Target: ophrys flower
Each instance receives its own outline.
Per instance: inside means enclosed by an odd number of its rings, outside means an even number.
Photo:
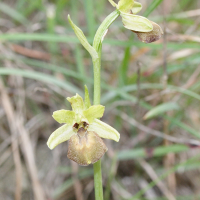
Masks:
[[[107,124],[98,119],[102,117],[105,109],[105,107],[101,105],[96,105],[90,106],[84,103],[82,97],[77,94],[70,98],[68,96],[67,100],[71,103],[72,110],[58,110],[53,113],[53,117],[57,122],[61,123],[65,123],[65,124],[53,132],[49,138],[47,142],[48,147],[51,149],[55,148],[57,145],[68,140],[69,140],[68,154],[67,157],[81,165],[87,165],[92,164],[99,160],[103,156],[107,149],[103,141],[100,137],[114,140],[118,142],[120,136],[118,132],[113,128]]]
[[[140,3],[133,0],[120,0],[117,5],[113,0],[109,0],[112,5],[117,8],[117,9],[120,13],[124,27],[136,33],[138,37],[139,40],[146,43],[150,43],[159,40],[163,33],[163,32],[160,26],[154,22],[153,22],[142,16],[136,15],[142,8],[142,6]]]

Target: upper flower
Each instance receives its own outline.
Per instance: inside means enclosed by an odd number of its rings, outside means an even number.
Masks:
[[[107,149],[105,145],[100,137],[114,140],[118,142],[120,135],[114,128],[96,118],[102,118],[105,108],[105,107],[101,105],[95,105],[91,106],[88,102],[84,103],[82,97],[77,94],[70,98],[68,96],[67,100],[71,103],[72,111],[68,110],[58,110],[53,113],[53,117],[57,122],[61,123],[65,123],[65,124],[53,132],[49,138],[47,142],[48,147],[51,149],[55,148],[57,145],[70,139],[69,147],[68,152],[68,157],[76,162],[81,165],[87,165],[95,162],[101,158]]]
[[[117,8],[120,13],[124,27],[136,33],[138,37],[138,39],[142,41],[143,42],[148,43],[153,42],[159,39],[163,33],[163,32],[160,26],[154,22],[153,22],[142,16],[136,15],[142,8],[142,6],[140,3],[133,0],[120,0],[117,5],[113,0],[109,0],[112,5]]]

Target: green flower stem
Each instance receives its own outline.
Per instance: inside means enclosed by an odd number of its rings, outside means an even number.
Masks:
[[[94,179],[95,195],[95,200],[103,200],[103,193],[102,180],[101,165],[101,160],[97,161],[96,164],[95,162],[93,166],[94,172]]]
[[[101,57],[102,43],[106,32],[109,27],[120,14],[118,10],[116,10],[106,17],[106,18],[102,23],[98,29],[96,33],[94,38],[93,45],[94,48],[98,54],[98,58],[93,59],[94,81],[94,100],[93,104],[96,105],[100,104],[101,88]]]
[[[94,60],[93,61],[94,80],[94,98],[93,103],[94,105],[98,105],[100,104],[101,88],[101,58],[99,58]]]
[[[106,32],[109,27],[113,22],[119,15],[120,14],[118,10],[116,10],[113,12],[108,16],[106,18],[102,23],[96,33],[95,36],[93,44],[94,49],[95,49],[98,54],[98,58],[93,59],[94,83],[94,99],[93,104],[96,105],[100,104],[101,88],[101,58],[102,42]],[[94,163],[93,167],[94,169],[94,178],[95,196],[95,200],[103,200],[103,192],[102,183],[101,164],[101,160],[97,161],[99,162]]]

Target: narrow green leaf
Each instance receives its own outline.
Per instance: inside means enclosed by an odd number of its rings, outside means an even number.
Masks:
[[[94,48],[88,43],[87,39],[81,29],[76,26],[72,21],[69,15],[68,16],[68,20],[76,35],[81,43],[84,47],[90,54],[93,59],[97,59],[98,58],[98,54]]]
[[[15,69],[11,68],[0,68],[0,75],[9,75],[22,76],[28,78],[35,79],[33,80],[38,80],[42,82],[47,82],[45,83],[56,85],[72,93],[78,92],[76,93],[82,94],[82,91],[78,88],[76,86],[72,85],[69,83],[65,81],[60,80],[56,78],[53,76],[42,73],[37,72],[28,70]]]
[[[21,23],[22,24],[28,24],[28,22],[26,18],[14,9],[13,9],[9,6],[4,3],[0,2],[0,11],[6,14],[11,17],[15,20]]]
[[[168,103],[164,103],[157,106],[151,109],[151,110],[147,112],[143,118],[144,119],[146,120],[147,119],[154,117],[163,113],[167,111],[173,110],[177,110],[180,109],[179,105],[177,103],[173,102],[166,102]]]
[[[169,120],[171,123],[176,125],[187,131],[187,132],[191,134],[199,139],[200,139],[200,132],[197,130],[196,130],[193,128],[184,123],[181,122],[175,118],[170,117],[166,116],[164,117]]]
[[[76,62],[78,71],[77,74],[81,77],[82,77],[83,84],[84,84],[84,80],[87,79],[86,76],[84,65],[84,62],[81,49],[80,46],[81,45],[76,45],[75,52]]]
[[[168,146],[161,146],[154,148],[149,148],[143,149],[145,148],[139,148],[128,150],[124,150],[119,152],[117,156],[118,160],[127,160],[141,158],[152,157],[156,157],[163,156],[169,153],[177,153],[181,152],[186,151],[190,148],[189,147],[185,145],[172,145]]]
[[[152,1],[148,7],[144,14],[145,17],[148,17],[150,13],[154,11],[155,9],[163,0],[152,0]]]
[[[0,34],[0,41],[39,41],[44,42],[51,41],[76,44],[80,42],[79,41],[76,37],[72,37],[67,35],[55,35],[43,33],[15,33],[13,34],[8,33],[4,34]],[[105,43],[110,45],[112,46],[129,47],[133,46],[143,48],[141,47],[146,47],[146,44],[140,43],[142,42],[132,41],[133,42],[127,41],[122,41],[114,39],[105,39]],[[168,42],[167,44],[167,48],[170,49],[177,50],[181,50],[187,48],[195,49],[199,49],[199,44],[197,43],[185,42],[178,45],[177,44],[172,42]],[[149,44],[148,47],[152,49],[162,49],[162,44]],[[88,42],[92,42],[92,38],[88,38]],[[95,42],[97,45],[98,46],[99,42]],[[100,40],[101,42],[101,37]]]
[[[96,10],[94,10],[94,1],[92,0],[84,0],[83,2],[84,6],[86,19],[87,23],[87,29],[90,37],[94,37],[96,28],[95,18],[94,16],[94,12],[96,12]]]
[[[124,57],[122,61],[121,65],[119,69],[119,83],[121,87],[125,85],[126,85],[127,81],[127,73],[129,64],[130,56],[131,56],[130,49],[132,48],[128,47],[127,47],[124,52]]]

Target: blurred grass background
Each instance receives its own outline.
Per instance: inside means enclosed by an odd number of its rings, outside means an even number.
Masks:
[[[147,17],[161,26],[165,33],[161,40],[152,44],[141,43],[132,32],[124,28],[120,17],[111,25],[103,43],[102,62],[102,104],[106,106],[106,111],[102,120],[115,127],[121,134],[120,143],[104,140],[109,150],[102,159],[103,184],[105,200],[176,200],[200,200],[200,149],[200,63],[200,1],[180,0],[140,0],[143,6],[143,10],[139,14]],[[85,84],[89,87],[91,99],[93,92],[93,74],[91,58],[79,43],[67,21],[68,13],[74,22],[80,27],[91,43],[98,27],[105,17],[115,9],[105,0],[98,1],[86,0],[53,0],[49,1],[5,0],[0,2],[0,133],[0,199],[5,200],[55,200],[73,200],[94,199],[93,176],[92,166],[86,167],[78,166],[67,158],[67,142],[60,145],[52,151],[48,149],[46,142],[49,136],[60,125],[51,118],[53,111],[60,109],[71,109],[65,97],[72,96],[77,93],[83,96]]]

